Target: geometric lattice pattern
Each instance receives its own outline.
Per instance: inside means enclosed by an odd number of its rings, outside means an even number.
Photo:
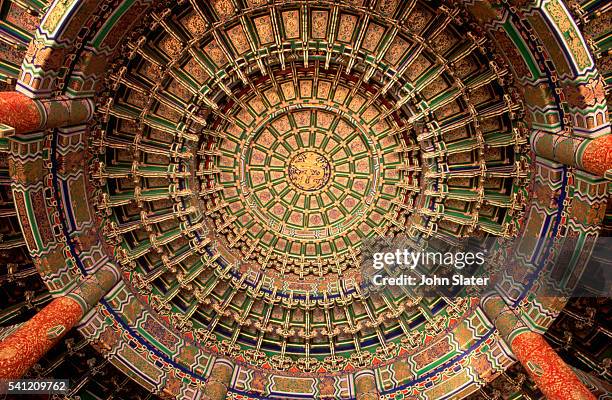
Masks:
[[[44,1],[2,1],[0,43],[2,88],[19,87],[18,101],[40,105],[29,110],[41,117],[38,130],[2,140],[0,150],[9,152],[11,196],[1,196],[18,211],[2,214],[11,220],[11,249],[26,245],[41,278],[54,295],[70,294],[83,278],[101,271],[120,271],[108,292],[79,291],[86,314],[78,328],[107,359],[149,391],[174,398],[200,398],[204,387],[232,398],[291,398],[352,399],[362,395],[386,398],[462,398],[494,379],[514,361],[500,329],[518,332],[492,321],[475,298],[422,297],[410,290],[390,287],[375,293],[364,292],[359,265],[364,244],[371,239],[399,237],[416,246],[447,246],[465,237],[534,238],[520,247],[519,265],[496,265],[505,278],[498,289],[524,323],[523,331],[545,332],[564,304],[539,297],[537,277],[563,251],[576,252],[575,266],[587,259],[607,212],[606,149],[603,139],[610,131],[604,88],[609,75],[600,76],[595,61],[571,14],[583,25],[600,16],[598,4],[582,2],[569,9],[560,0],[540,0],[527,2],[386,0],[326,1],[196,0],[161,2],[146,0],[52,1],[43,17]],[[590,26],[598,54],[605,60],[607,32]],[[576,248],[565,249],[557,239],[563,234],[579,238]],[[19,215],[23,239],[12,226]]]

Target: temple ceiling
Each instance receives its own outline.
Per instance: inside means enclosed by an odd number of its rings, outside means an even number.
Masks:
[[[84,290],[77,293],[87,311],[77,328],[112,364],[152,392],[171,397],[194,396],[220,360],[231,365],[229,391],[234,398],[288,397],[355,398],[363,370],[371,373],[381,399],[408,394],[420,398],[464,397],[492,381],[516,361],[512,352],[476,296],[425,296],[398,286],[374,292],[365,291],[361,265],[367,247],[380,238],[398,238],[416,248],[448,249],[463,238],[494,239],[493,249],[501,254],[514,239],[538,237],[539,243],[519,249],[525,270],[508,266],[502,291],[532,331],[545,332],[566,303],[538,297],[537,274],[560,255],[559,245],[549,239],[568,233],[582,239],[575,251],[588,253],[606,217],[609,122],[605,95],[609,77],[603,31],[589,24],[590,5],[568,7],[558,0],[530,2],[390,1],[279,1],[235,0],[158,2],[126,1],[55,2],[47,7],[22,7],[20,2],[0,2],[5,27],[12,27],[11,44],[0,35],[1,73],[7,85],[38,101],[42,124],[55,128],[1,141],[13,179],[5,202],[18,207],[8,231],[19,241],[23,270],[33,272],[33,262],[52,296],[71,294],[81,277],[112,269],[121,278],[100,301]],[[589,44],[580,34],[582,28],[591,34]],[[23,239],[15,218],[22,216]],[[63,109],[49,100],[60,96]]]
[[[100,187],[97,209],[107,222],[105,234],[118,244],[117,260],[130,271],[130,281],[174,326],[253,364],[279,370],[338,371],[396,358],[406,348],[415,353],[430,334],[434,337],[453,325],[447,302],[393,289],[370,297],[362,294],[360,263],[363,244],[376,238],[400,235],[415,242],[431,238],[442,243],[456,237],[516,234],[529,178],[526,129],[520,119],[524,111],[508,69],[487,47],[487,41],[462,26],[458,13],[444,7],[437,11],[419,3],[396,10],[397,4],[382,5],[368,12],[349,6],[278,4],[272,16],[260,9],[226,10],[222,2],[209,5],[187,3],[165,11],[165,18],[138,41],[126,44],[126,57],[106,79],[108,98],[99,109],[100,120],[106,121],[95,134],[93,177]],[[384,15],[396,12],[412,23],[402,27],[391,25]],[[471,313],[469,301],[449,305],[453,314]],[[210,275],[210,268],[216,264],[222,273]],[[405,335],[417,335],[406,343]]]

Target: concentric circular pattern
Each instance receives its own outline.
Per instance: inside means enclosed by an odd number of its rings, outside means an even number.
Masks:
[[[360,285],[359,258],[364,239],[402,235],[421,245],[448,242],[468,234],[512,236],[520,218],[528,174],[521,106],[509,84],[509,72],[487,48],[486,40],[467,30],[458,15],[443,7],[433,10],[424,2],[391,2],[391,11],[341,2],[322,2],[300,9],[288,4],[262,2],[234,12],[230,7],[211,25],[201,16],[216,15],[216,7],[193,2],[181,2],[156,15],[151,27],[131,40],[107,83],[108,98],[100,109],[104,125],[92,143],[101,151],[92,174],[100,188],[98,210],[105,220],[104,233],[116,243],[116,255],[136,292],[178,331],[194,337],[199,343],[255,367],[299,373],[350,371],[424,350],[477,307],[465,299],[422,299],[409,291],[388,290],[365,296]],[[389,15],[401,15],[403,23],[391,23]]]
[[[416,146],[403,140],[401,135],[393,134],[394,122],[385,117],[384,107],[360,94],[350,96],[349,81],[340,81],[333,87],[334,71],[319,73],[317,83],[307,77],[316,71],[304,69],[296,76],[288,74],[275,78],[275,82],[281,89],[280,98],[270,82],[260,82],[258,89],[262,95],[249,93],[235,104],[246,104],[252,114],[246,114],[240,105],[229,110],[216,132],[225,139],[219,143],[221,156],[212,168],[220,170],[218,184],[224,188],[218,193],[225,207],[214,215],[226,234],[238,234],[245,260],[256,259],[263,270],[272,265],[281,271],[292,269],[305,273],[330,269],[340,271],[348,264],[358,265],[360,245],[365,238],[387,235],[393,222],[409,211],[401,207],[402,199],[412,196],[418,189],[415,172],[417,164]],[[413,171],[404,168],[413,163]],[[214,209],[211,198],[208,206]]]
[[[607,219],[605,163],[595,163],[609,142],[608,110],[605,105],[606,66],[593,59],[607,50],[604,2],[522,1],[392,0],[322,0],[36,1],[7,0],[2,2],[4,57],[0,80],[15,76],[19,93],[3,93],[3,151],[8,153],[11,192],[3,214],[18,215],[23,234],[7,245],[27,248],[49,292],[79,300],[84,316],[76,328],[111,363],[155,397],[259,399],[462,398],[484,386],[520,358],[531,373],[527,345],[544,341],[536,332],[545,332],[564,305],[566,298],[542,296],[547,272],[573,278],[589,257],[601,223]],[[371,290],[362,282],[358,260],[379,243],[400,243],[444,251],[470,237],[489,235],[520,240],[496,240],[491,257],[501,299],[456,296],[442,289],[428,299],[408,287]],[[555,383],[559,370],[533,378],[549,397],[567,398]],[[6,111],[26,109],[39,111],[29,122]],[[98,271],[120,272],[122,279],[98,281]],[[38,10],[49,2],[44,18],[29,18],[25,9]],[[97,116],[78,111],[92,102],[96,102]],[[17,363],[22,367],[36,359],[24,353]],[[567,253],[574,256],[565,270],[558,265]],[[590,367],[600,361],[587,354]],[[31,35],[31,47],[20,48]]]

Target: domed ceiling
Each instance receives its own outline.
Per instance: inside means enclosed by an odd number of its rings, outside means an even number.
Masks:
[[[588,254],[606,212],[609,125],[603,80],[565,5],[557,0],[531,2],[387,1],[285,1],[233,0],[156,2],[142,1],[53,2],[38,28],[23,63],[17,88],[42,102],[60,94],[70,110],[51,135],[30,135],[11,147],[15,199],[28,245],[42,278],[55,296],[72,291],[78,277],[112,269],[123,278],[82,319],[78,328],[108,360],[147,389],[167,397],[196,398],[206,382],[219,382],[231,398],[462,398],[496,377],[516,360],[504,338],[476,296],[424,296],[400,286],[369,292],[362,272],[363,254],[377,240],[398,238],[416,247],[448,248],[463,238],[496,238],[492,250],[500,252],[515,239],[525,238],[517,249],[523,268],[508,264],[500,290],[532,329],[543,333],[563,307],[565,299],[539,298],[538,273],[558,257],[563,241],[550,240],[567,235],[580,238],[575,252]],[[69,124],[83,114],[87,124]]]
[[[416,352],[426,342],[456,325],[458,316],[472,309],[465,298],[457,304],[439,299],[418,299],[399,289],[365,297],[361,289],[360,252],[365,240],[402,235],[412,240],[493,234],[509,236],[515,234],[529,173],[523,111],[508,71],[475,33],[465,28],[458,11],[417,4],[400,11],[410,30],[400,29],[391,18],[399,4],[384,3],[365,11],[350,5],[278,4],[273,11],[251,7],[239,13],[225,1],[210,4],[185,4],[165,11],[166,17],[137,42],[126,45],[126,58],[107,79],[107,96],[99,110],[104,123],[96,133],[93,149],[97,154],[93,176],[101,189],[97,206],[105,220],[105,235],[115,239],[117,260],[129,273],[129,280],[160,314],[167,316],[172,326],[253,366],[293,372],[339,372],[396,359],[404,351]],[[412,347],[405,335],[413,335]]]

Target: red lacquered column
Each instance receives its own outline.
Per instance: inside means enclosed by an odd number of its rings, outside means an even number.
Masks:
[[[14,379],[19,378],[50,349],[59,341],[61,337],[73,327],[83,317],[83,310],[77,301],[68,297],[57,297],[31,319],[23,324],[0,344],[0,379]]]
[[[8,125],[15,129],[15,133],[30,132],[40,129],[43,124],[43,113],[34,100],[18,92],[0,92],[0,123]]]
[[[513,310],[509,308],[502,298],[495,296],[485,296],[481,302],[483,310],[487,316],[494,324],[503,340],[509,344],[516,357],[548,400],[595,400],[596,398],[580,380],[574,372],[559,356],[540,334],[530,331]]]
[[[90,98],[76,99],[63,98],[33,99],[21,93],[14,91],[12,92],[0,92],[0,124],[8,125],[14,129],[14,134],[27,133],[47,129],[65,127],[83,124],[89,121],[93,116],[95,107],[93,102]]]
[[[533,332],[524,332],[519,334],[512,340],[511,345],[514,354],[527,371],[538,387],[548,400],[584,400],[591,399],[595,400],[596,398],[584,385],[578,378],[574,372],[559,356],[540,334]]]
[[[107,264],[91,275],[86,276],[74,290],[64,296],[57,297],[33,317],[18,328],[4,340],[0,342],[0,379],[17,379],[24,375],[33,365],[82,319],[84,315],[96,305],[99,301],[119,280],[120,276],[113,264]]]
[[[612,169],[612,134],[609,135],[605,135],[590,141],[585,145],[584,152],[578,155],[580,156],[579,163],[586,171],[603,177],[607,170]]]

